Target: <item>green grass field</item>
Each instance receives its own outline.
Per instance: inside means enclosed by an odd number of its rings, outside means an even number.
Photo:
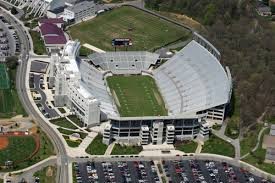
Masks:
[[[8,147],[2,150],[0,150],[0,165],[3,165],[7,160],[15,162],[18,161],[22,160],[29,157],[34,151],[36,146],[36,144],[35,139],[31,136],[10,136],[12,137],[8,137],[9,142]]]
[[[79,146],[80,145],[82,141],[80,140],[75,141],[71,140],[70,140],[68,136],[63,135],[63,137],[68,145],[70,147],[75,148]]]
[[[148,76],[112,76],[107,78],[108,86],[109,86],[116,104],[121,116],[125,117],[144,116],[159,116],[157,115],[163,116],[167,115],[167,111],[163,100],[161,94],[160,94],[156,85],[154,79]]]
[[[14,69],[7,71],[6,66],[7,65],[1,64],[0,65],[0,118],[9,118],[19,114],[26,115],[26,113],[19,100],[19,98],[17,92],[15,88],[15,82],[16,70]]]
[[[229,143],[218,137],[214,135],[211,135],[209,138],[204,144],[201,152],[204,153],[217,154],[225,156],[234,157],[235,155],[235,153],[234,146],[233,146]]]
[[[95,155],[104,155],[105,152],[108,146],[102,143],[103,136],[101,135],[97,135],[93,140],[89,146],[87,147],[86,151],[88,154]]]
[[[125,155],[138,154],[142,151],[142,147],[140,146],[122,146],[118,144],[115,144],[115,145],[111,153],[111,155]]]
[[[40,141],[40,147],[38,151],[32,158],[22,162],[18,163],[13,166],[13,168],[6,169],[2,169],[3,172],[12,171],[23,169],[41,161],[44,159],[45,159],[52,155],[55,155],[54,149],[53,145],[48,137],[42,130],[38,129],[38,133]],[[28,147],[29,149],[28,143],[26,146],[22,147],[23,149],[26,148],[28,152],[31,150],[27,149]],[[23,144],[21,144],[17,147],[23,146]],[[27,152],[23,152],[24,155]],[[23,156],[20,158],[21,159]]]
[[[73,131],[62,128],[57,128],[57,130],[61,133],[66,135],[70,135],[74,133],[78,133],[79,134],[81,139],[87,138],[85,137],[89,134],[86,133]]]
[[[195,153],[196,149],[198,145],[197,142],[191,141],[185,141],[181,142],[176,142],[175,145],[176,150],[178,150],[182,151],[186,153]]]
[[[240,150],[241,156],[242,156],[248,153],[254,148],[257,143],[257,141],[258,135],[261,130],[263,126],[264,125],[258,124],[256,124],[253,129],[248,131],[249,132],[244,133],[242,140],[240,142]]]
[[[258,168],[271,174],[275,175],[275,168],[274,164],[266,163],[264,162],[266,153],[266,149],[264,149],[262,148],[262,144],[264,136],[269,134],[270,130],[270,128],[267,128],[262,135],[260,141],[260,145],[256,151],[254,152],[250,152],[250,156],[249,154],[245,159],[242,160]]]
[[[1,64],[0,62],[0,89],[9,89],[10,87],[10,85],[8,73],[6,69],[6,65],[5,64]]]
[[[72,129],[76,129],[78,128],[65,118],[63,117],[59,118],[50,120],[50,122],[56,125],[64,128]]]
[[[121,7],[105,13],[89,21],[81,23],[71,27],[68,31],[73,39],[79,39],[82,44],[88,43],[106,51],[114,50],[111,44],[112,38],[132,38],[133,46],[127,50],[153,50],[161,47],[167,44],[181,39],[186,40],[191,34],[185,29],[147,13],[132,7]]]
[[[33,31],[29,31],[33,41],[34,47],[34,53],[39,54],[37,55],[42,55],[47,53],[44,43],[41,37],[39,32]]]

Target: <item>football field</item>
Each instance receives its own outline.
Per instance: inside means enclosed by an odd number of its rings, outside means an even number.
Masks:
[[[134,45],[127,50],[142,51],[152,51],[165,45],[180,39],[185,40],[191,35],[189,31],[183,28],[169,22],[161,19],[155,16],[132,7],[122,6],[124,7],[117,8],[99,15],[95,18],[91,20],[70,27],[68,31],[73,39],[79,39],[82,44],[87,43],[106,51],[113,51],[114,49],[111,44],[113,38],[131,38]],[[125,50],[125,48],[121,48],[120,50]]]
[[[133,76],[112,76],[107,78],[107,82],[114,99],[117,107],[121,116],[124,117],[147,116],[167,116],[167,111],[163,99],[159,91],[153,78],[146,76],[142,76],[137,75]]]

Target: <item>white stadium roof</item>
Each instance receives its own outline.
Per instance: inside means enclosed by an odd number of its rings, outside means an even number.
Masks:
[[[155,78],[169,110],[170,114],[174,114],[195,112],[207,109],[224,104],[229,102],[231,90],[231,82],[230,73],[227,74],[217,58],[197,42],[193,40],[186,46],[168,61],[155,70],[153,72]]]

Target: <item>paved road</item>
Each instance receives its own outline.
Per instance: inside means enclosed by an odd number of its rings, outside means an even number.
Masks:
[[[61,167],[58,167],[58,181],[56,182],[63,183],[68,183],[69,178],[68,165],[68,159],[65,147],[58,135],[55,132],[36,111],[28,96],[26,85],[27,75],[27,67],[29,58],[29,54],[31,45],[26,31],[16,18],[8,13],[7,11],[1,10],[6,19],[10,21],[14,26],[18,33],[19,40],[21,41],[21,48],[22,48],[20,56],[22,60],[17,69],[16,86],[18,93],[20,99],[27,113],[35,119],[35,120],[52,141],[56,151],[58,154],[58,163]]]
[[[57,112],[53,109],[48,107],[47,103],[46,105],[47,97],[45,93],[40,87],[41,82],[40,81],[40,75],[38,74],[34,74],[34,90],[38,91],[39,92],[41,96],[41,100],[37,103],[40,103],[43,107],[45,111],[45,112],[49,114],[49,118],[51,118],[59,116]]]

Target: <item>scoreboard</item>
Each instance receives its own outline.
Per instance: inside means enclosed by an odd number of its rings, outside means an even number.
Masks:
[[[124,47],[131,46],[132,46],[132,40],[128,38],[116,38],[112,40],[112,46],[113,46],[117,47],[115,46],[121,47],[126,46]]]

